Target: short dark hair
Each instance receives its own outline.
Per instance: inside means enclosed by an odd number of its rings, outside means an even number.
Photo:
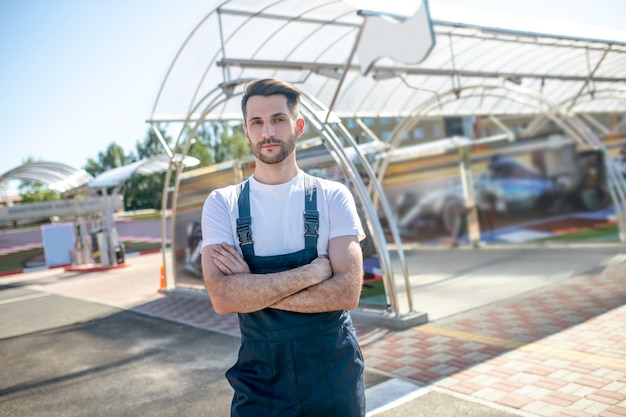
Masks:
[[[300,95],[301,95],[300,91],[290,84],[280,80],[272,78],[262,79],[250,82],[245,85],[241,105],[245,124],[246,122],[246,108],[249,98],[253,96],[261,96],[284,95],[287,99],[287,105],[293,116],[297,118],[299,114]]]

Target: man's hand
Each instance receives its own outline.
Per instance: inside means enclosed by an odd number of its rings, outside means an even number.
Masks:
[[[215,265],[223,274],[228,275],[236,273],[249,273],[250,271],[249,267],[243,258],[237,251],[234,246],[222,242],[219,246],[214,246],[210,253],[210,255]]]
[[[321,256],[316,258],[310,263],[311,267],[316,268],[311,272],[316,275],[322,277],[326,277],[326,279],[332,277],[333,273],[331,264],[329,258],[325,256]]]

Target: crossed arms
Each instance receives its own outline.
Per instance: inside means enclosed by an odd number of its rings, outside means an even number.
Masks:
[[[309,264],[286,271],[266,274],[253,274],[246,263],[233,246],[225,244],[205,246],[202,251],[202,266],[205,286],[214,309],[218,313],[234,312],[241,313],[249,313],[269,307],[294,312],[311,313],[354,309],[358,304],[362,283],[363,269],[362,253],[356,236],[340,236],[329,240],[329,257],[318,257]]]

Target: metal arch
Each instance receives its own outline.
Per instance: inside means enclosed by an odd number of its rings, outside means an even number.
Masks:
[[[414,311],[412,295],[409,279],[408,271],[400,237],[399,237],[395,219],[381,187],[369,162],[358,150],[357,144],[337,117],[333,117],[338,121],[333,122],[342,134],[344,138],[356,151],[356,155],[365,168],[369,178],[370,186],[373,184],[377,199],[382,201],[383,210],[390,225],[390,229],[397,246],[400,264],[404,279],[408,305],[408,311],[402,312],[399,303],[394,276],[383,230],[368,191],[359,175],[357,170],[353,163],[345,153],[344,148],[327,121],[323,122],[317,115],[317,112],[305,103],[303,103],[306,108],[318,125],[325,137],[332,145],[341,166],[350,168],[346,172],[350,177],[352,183],[357,190],[362,204],[365,208],[371,232],[375,234],[374,242],[377,249],[382,268],[384,272],[383,278],[391,297],[390,303],[393,311],[397,316]],[[313,97],[307,96],[309,101],[316,104],[322,112],[328,114],[328,111],[322,103],[316,101]]]
[[[209,12],[194,28],[180,47],[171,63],[161,84],[153,107],[150,119],[154,119],[155,113],[162,93],[172,71],[178,60],[190,41],[201,27],[214,15],[220,16],[222,12],[222,8],[231,1],[225,0]],[[246,25],[243,22],[237,29],[232,32],[228,38],[224,40],[222,28],[220,23],[219,29],[220,35],[220,47],[213,56],[202,76],[199,80],[189,105],[187,118],[189,119],[193,113],[191,109],[198,106],[193,104],[208,73],[213,66],[220,55],[225,56],[225,45]],[[279,0],[265,7],[269,7],[286,0]],[[254,18],[254,14],[247,17],[246,22]],[[228,82],[231,80],[223,78],[224,82]],[[262,13],[261,9],[257,14]],[[225,73],[222,77],[226,77]]]
[[[614,203],[620,232],[620,240],[626,243],[626,215],[624,214],[626,210],[626,183],[617,165],[611,160],[610,154],[604,145],[587,126],[578,117],[561,109],[551,113],[544,113],[573,138],[586,148],[601,149],[605,155],[605,164],[609,177],[608,186],[609,192]],[[554,105],[545,99],[543,104]],[[528,96],[533,96],[542,97],[533,93]],[[517,90],[520,88],[511,88]]]
[[[343,170],[355,187],[362,205],[366,210],[367,227],[374,235],[373,243],[379,255],[379,260],[381,266],[384,285],[387,293],[389,305],[392,311],[398,316],[400,315],[400,309],[398,296],[388,251],[386,245],[386,240],[379,237],[383,234],[379,221],[375,221],[376,215],[368,201],[367,192],[364,188],[361,178],[356,174],[356,170],[349,159],[344,152],[340,152],[333,156],[338,165],[343,167]],[[305,106],[302,102],[304,111],[309,111],[316,129],[320,131],[325,139],[325,143],[329,143],[335,148],[338,139],[326,123],[320,118],[315,116],[315,112]],[[362,194],[366,194],[365,199]]]
[[[595,119],[590,115],[586,113],[579,114],[579,116],[583,118],[586,122],[587,124],[591,125],[597,129],[597,130],[601,131],[604,136],[606,136],[610,135],[610,130]]]
[[[397,147],[403,135],[412,129],[421,122],[422,118],[427,112],[427,107],[431,105],[434,106],[440,106],[445,103],[444,99],[447,97],[454,101],[456,100],[456,92],[452,90],[442,94],[437,94],[421,106],[423,108],[412,111],[411,116],[407,117],[400,123],[396,127],[392,132],[390,136],[389,146],[392,150]],[[386,159],[379,165],[377,180],[382,184],[390,161]],[[470,87],[464,87],[464,89],[480,88],[484,88],[484,86],[474,86]]]
[[[191,117],[204,101],[216,92],[221,92],[211,102],[212,104],[208,105],[200,118],[196,121],[196,125],[188,136],[182,154],[183,160],[187,155],[192,139],[195,135],[199,126],[204,120],[204,118],[208,112],[218,105],[220,94],[225,94],[223,86],[218,86],[205,95],[195,107],[189,111],[177,138],[174,147],[174,151],[177,151],[186,126],[191,122]],[[161,204],[162,209],[161,218],[161,228],[162,232],[161,247],[162,260],[164,268],[167,268],[166,245],[166,238],[167,222],[166,213],[163,208],[167,207],[168,190],[173,168],[176,164],[172,160],[166,172]],[[172,196],[170,227],[170,232],[173,240],[175,236],[175,224],[178,194],[182,167],[179,165],[176,170],[174,192]],[[173,283],[166,276],[166,289],[171,288]],[[223,101],[229,99],[226,97]],[[157,128],[154,132],[158,132]]]
[[[463,87],[464,97],[468,98],[475,95],[467,96],[467,91],[480,89],[485,90],[492,90],[501,89],[513,91],[528,99],[535,99],[548,107],[553,109],[559,107],[539,98],[541,96],[530,90],[515,86],[507,85],[472,85]],[[451,90],[444,93],[441,93],[424,102],[413,111],[412,114],[427,114],[429,108],[434,106],[441,107],[443,104],[457,100],[455,91]],[[488,94],[484,93],[475,96],[490,96],[499,97],[510,101],[514,101],[529,107],[533,107],[540,112],[546,112],[539,106],[534,106],[527,100],[523,101],[516,97],[508,95],[500,95]],[[399,131],[406,123],[410,123],[410,118],[408,118],[395,128]],[[391,136],[397,136],[394,131]],[[397,138],[392,144],[396,145]],[[578,134],[574,133],[575,137]],[[408,127],[412,128],[413,126]]]
[[[304,110],[303,115],[307,115],[311,123],[327,140],[338,159],[337,161],[343,168],[357,191],[362,204],[366,210],[369,229],[375,236],[374,240],[386,281],[386,287],[389,292],[391,308],[397,316],[413,312],[413,304],[404,255],[399,237],[395,235],[401,265],[407,286],[408,308],[406,312],[401,311],[396,290],[393,271],[382,227],[374,209],[369,199],[368,192],[353,163],[346,153],[338,138],[331,128],[329,123],[324,123],[319,114],[324,112],[323,105],[305,92],[302,92],[304,99],[301,104]],[[196,134],[197,130],[212,110],[223,102],[232,99],[235,95],[226,96],[223,89],[215,88],[207,97],[216,92],[221,91],[203,110],[184,143],[183,156],[187,155],[192,137]],[[347,140],[357,151],[357,156],[370,175],[370,180],[375,182],[376,178],[367,160],[358,151],[356,144],[341,123],[336,123]],[[177,206],[177,198],[182,168],[177,165],[174,192],[172,199],[172,214],[171,225],[172,233],[175,226],[175,217]],[[171,164],[167,172],[165,185],[169,183],[175,164]],[[389,206],[385,204],[385,210],[390,222],[394,222]],[[185,123],[187,126],[191,121],[191,116],[199,107],[200,103],[189,114]],[[243,84],[248,79],[232,81],[232,85]],[[379,185],[377,191],[386,203],[382,189]],[[180,141],[184,128],[177,140],[177,148]],[[321,111],[317,111],[313,108],[313,104],[319,107]],[[164,224],[165,217],[164,212],[161,217]],[[164,254],[164,265],[166,260]]]
[[[583,97],[590,97],[585,101],[591,102],[599,96],[597,95],[601,95],[605,98],[612,98],[616,99],[625,100],[626,98],[626,84],[621,90],[611,89],[597,89],[589,90],[576,97],[579,99]],[[570,101],[574,100],[575,97],[570,97],[558,104],[563,107],[569,104]],[[571,111],[576,112],[575,107]]]
[[[621,129],[625,129],[626,131],[626,118],[625,118],[622,120],[612,128],[611,133],[615,134],[619,134],[619,133]]]
[[[215,91],[215,90],[198,100],[204,83],[208,84],[207,80],[213,80],[213,73],[211,69],[220,56],[226,57],[226,46],[232,46],[231,40],[236,39],[236,35],[247,25],[249,21],[263,13],[263,11],[286,0],[276,1],[270,1],[262,10],[241,13],[241,16],[248,16],[239,27],[235,27],[234,31],[230,32],[227,39],[222,38],[224,33],[220,23],[219,32],[222,36],[219,41],[221,47],[216,51],[198,82],[188,107],[188,113],[184,126],[188,126],[193,116],[192,109],[198,109],[202,106],[207,106],[200,119],[204,119],[210,112],[216,110],[220,104],[224,103],[223,113],[226,109],[227,98],[233,97],[225,90],[221,91],[226,97],[218,96],[208,100]],[[403,67],[378,67],[379,74],[393,72],[403,72],[408,75],[413,74],[422,76],[427,80],[434,79],[433,85],[443,85],[444,76],[451,77],[456,77],[455,80],[461,80],[467,83],[466,78],[461,79],[461,77],[473,77],[482,76],[483,78],[501,78],[510,74],[493,71],[471,70],[466,67],[459,70],[449,69],[447,64],[440,69],[426,68],[418,69]],[[539,99],[537,107],[541,113],[550,113],[550,117],[556,119],[557,123],[564,126],[564,131],[569,132],[576,141],[587,144],[593,142],[593,138],[589,138],[587,133],[578,131],[581,127],[575,121],[571,122],[564,120],[568,117],[567,113],[556,110],[552,104],[544,103]],[[302,68],[296,67],[302,63],[285,62],[281,63],[277,61],[254,62],[253,64],[263,68],[263,65],[270,70],[278,71],[282,68],[293,69],[299,69],[305,73],[307,77],[313,73],[319,71],[318,73],[323,75],[321,71],[326,71],[330,69],[326,64],[317,62],[315,59],[310,65],[304,65]],[[206,23],[209,18],[215,14],[221,22],[222,13],[227,13],[231,11],[223,10],[222,7],[231,1],[225,1],[207,15],[189,36],[179,51],[171,65],[162,84],[153,108],[152,117],[154,118],[157,107],[161,98],[161,94],[169,77],[171,71],[188,42],[199,28]],[[437,106],[441,106],[451,102],[452,96],[447,97],[444,102],[441,96],[435,92],[431,98],[422,102],[414,108],[418,109],[407,118],[413,117],[417,120],[410,122],[405,119],[406,123],[402,125],[406,128],[412,122],[414,126],[421,121],[420,117]],[[532,71],[542,69],[534,67],[526,74],[517,74],[516,70],[511,72],[515,75],[537,79],[545,78],[548,79],[552,78],[566,80],[584,81],[585,76],[584,71],[578,71],[578,73],[583,72],[583,76],[567,76],[562,73],[553,75],[549,74],[533,74]],[[459,26],[464,27],[458,24],[452,24],[453,28],[449,32],[450,38],[455,40],[458,46],[458,39],[468,38],[468,44],[472,45],[479,49],[477,44],[481,38],[486,39],[488,34],[483,35],[475,33],[468,35],[456,30]],[[552,35],[547,35],[548,39],[538,39],[539,45],[555,49],[560,48],[565,49],[568,53],[572,48],[566,47],[564,40]],[[237,64],[236,60],[226,60],[225,58],[224,63],[218,61],[218,65],[223,65],[229,71],[222,71],[222,76],[225,81],[231,80],[230,69]],[[526,95],[526,101],[519,97],[514,98],[506,96],[502,98],[512,102],[518,102],[528,106],[533,106],[530,102],[531,98]],[[454,89],[444,94],[452,94],[459,91],[467,92],[471,90],[471,86],[465,87],[453,83]],[[176,146],[182,146],[187,153],[189,141],[193,134],[182,144],[182,130],[176,142]],[[507,30],[501,30],[501,35],[510,36],[516,33],[519,35],[528,36],[530,32],[518,32]],[[353,78],[344,91],[342,98],[358,83],[358,78]],[[327,88],[332,88],[332,80],[329,76],[318,91],[323,91]],[[420,92],[416,90],[413,94],[408,95],[407,100],[411,100],[411,96],[415,98],[415,102],[421,101],[422,98]],[[573,48],[584,49],[580,44],[580,38],[572,38],[571,40],[578,42]],[[605,77],[599,77],[600,81],[616,82],[616,80]],[[243,76],[246,72],[246,63],[242,63],[242,69],[239,73]],[[382,106],[372,107],[372,111],[380,114]],[[475,97],[488,97],[489,95],[485,89],[481,94]],[[319,57],[331,47],[325,43],[325,49],[320,52]],[[330,21],[326,21],[319,19],[317,23],[324,24],[331,24]],[[327,129],[333,131],[326,124],[322,124],[319,129]],[[377,183],[381,185],[382,181],[370,182],[370,188],[367,192],[372,192],[371,184]],[[528,39],[522,39],[521,43],[529,44],[532,41]],[[507,88],[502,86],[491,86],[486,89]],[[200,123],[197,119],[194,131],[194,135]],[[393,132],[390,141],[392,142],[401,139],[401,137],[393,139]],[[256,48],[255,56],[259,53],[262,47]],[[455,110],[465,110],[457,106],[449,106],[455,108]],[[487,28],[481,27],[474,27],[471,29],[478,29],[482,30]],[[177,182],[181,172],[177,169]],[[434,26],[442,23],[441,22],[433,21]],[[512,38],[503,41],[516,42]],[[511,103],[509,109],[515,109],[514,105]],[[349,36],[353,33],[349,31],[344,36]],[[293,49],[288,56],[292,56],[295,49]],[[369,90],[366,94],[372,94],[373,90]],[[329,139],[328,143],[332,145],[333,141]],[[502,64],[494,58],[495,63]],[[278,32],[274,32],[273,36],[277,36]],[[385,102],[389,102],[390,98],[387,98]],[[190,83],[193,88],[193,79]],[[354,26],[356,29],[359,25],[355,24]],[[468,98],[475,96],[469,94]],[[344,70],[344,76],[348,73]],[[171,175],[170,169],[167,175]],[[496,98],[501,96],[492,95]],[[472,101],[467,104],[474,104]],[[170,176],[166,183],[169,183]],[[402,84],[398,82],[398,87]],[[329,107],[334,107],[332,103]],[[361,109],[363,104],[359,104]],[[219,116],[224,117],[224,113]],[[382,168],[378,165],[377,169]],[[293,20],[298,17],[292,17]],[[345,26],[351,26],[349,23]],[[321,30],[320,26],[317,30]],[[465,28],[470,27],[466,25]],[[534,35],[543,36],[539,34]],[[431,88],[430,92],[433,93]]]
[[[456,93],[453,89],[444,93],[440,93],[434,94],[432,98],[423,103],[399,124],[396,127],[391,133],[390,144],[391,150],[396,148],[403,134],[416,126],[421,120],[420,118],[428,113],[428,108],[434,106],[440,107],[448,102],[456,101]],[[507,86],[494,86],[476,85],[463,87],[463,91],[478,89],[498,89],[502,88],[507,89]],[[497,95],[497,97],[507,98],[509,100],[515,101],[528,106],[532,105],[528,102],[519,100],[509,96],[501,95]],[[386,170],[386,165],[381,168],[381,173]],[[487,94],[483,93],[479,96],[484,96]],[[541,107],[536,109],[541,111]],[[380,181],[382,181],[379,176]]]
[[[582,120],[562,106],[552,103],[544,97],[533,91],[520,86],[486,86],[472,86],[464,87],[465,90],[476,89],[480,88],[485,90],[498,89],[509,90],[521,96],[539,103],[539,105],[533,105],[531,101],[521,100],[517,97],[505,95],[501,97],[511,101],[515,101],[533,107],[542,112],[543,116],[552,120],[583,147],[602,150],[605,155],[605,163],[609,177],[608,186],[617,214],[621,241],[626,243],[626,182],[621,174],[619,169],[611,159],[610,154],[604,145],[600,140]],[[421,116],[428,114],[428,107],[433,105],[440,106],[443,99],[439,96],[435,96],[423,104],[397,126],[392,133],[390,147],[394,149],[402,135],[417,125],[421,120]],[[378,181],[382,184],[388,165],[388,161],[383,161],[379,168]],[[452,97],[456,92],[448,91],[445,95]],[[544,105],[553,111],[548,112],[540,106]]]
[[[157,94],[155,100],[152,110],[150,119],[154,118],[155,112],[160,100],[161,95],[170,75],[180,56],[187,46],[189,42],[195,34],[214,13],[221,7],[225,4],[229,2],[229,0],[226,0],[219,5],[206,15],[194,28],[187,37],[181,46],[178,50],[168,69],[164,78],[160,86]]]

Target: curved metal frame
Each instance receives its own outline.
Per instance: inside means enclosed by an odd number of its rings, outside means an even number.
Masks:
[[[489,94],[508,100],[516,101],[533,108],[544,116],[556,123],[560,128],[585,149],[595,149],[602,150],[605,156],[605,165],[608,176],[608,188],[615,207],[618,223],[621,241],[626,243],[626,182],[619,167],[613,162],[609,152],[603,143],[583,121],[565,107],[551,102],[540,94],[520,86],[504,85],[497,86],[480,85],[478,86],[465,86],[457,90],[435,95],[411,113],[410,117],[405,118],[392,132],[389,142],[390,149],[396,148],[404,134],[419,124],[424,115],[428,113],[431,107],[436,106],[440,107],[449,99],[456,101],[458,92],[464,92],[464,98],[473,97],[466,95],[468,91],[480,89],[485,90],[497,90],[501,89],[515,93],[521,97],[496,94]],[[382,184],[389,163],[388,159],[383,161],[378,168],[378,182]],[[479,97],[486,96],[484,92]]]
[[[350,58],[344,66],[329,68],[317,60],[333,45],[329,43],[322,48],[313,63],[295,63],[291,66],[273,66],[281,63],[263,60],[260,66],[277,72],[281,69],[297,69],[305,80],[313,73],[323,75],[332,71],[341,78],[329,109],[313,95],[303,92],[303,115],[322,136],[326,146],[353,185],[365,210],[368,227],[373,234],[376,248],[380,258],[385,287],[391,308],[396,315],[413,312],[412,298],[406,262],[394,218],[381,187],[388,166],[389,160],[381,158],[372,165],[357,149],[356,155],[366,171],[369,183],[366,187],[353,162],[347,155],[342,143],[347,143],[356,149],[356,143],[338,118],[332,113],[334,101],[339,97],[341,86],[349,71],[354,71]],[[403,99],[409,104],[421,90],[431,93],[432,97],[422,102],[395,128],[386,144],[386,150],[395,149],[404,134],[421,122],[430,111],[460,98],[483,97],[496,97],[530,107],[557,124],[580,145],[586,148],[601,149],[608,155],[606,148],[586,124],[568,111],[581,97],[604,57],[599,61],[570,105],[550,103],[544,96],[531,90],[511,85],[461,85],[462,77],[474,77],[479,72],[486,78],[499,78],[509,74],[490,71],[475,71],[454,67],[455,52],[447,49],[443,52],[451,53],[452,68],[439,71],[427,68],[414,70],[407,67],[380,68],[372,74],[374,78],[397,77],[397,73],[426,75],[426,80],[447,75],[453,79],[452,88],[444,93],[411,86],[402,74],[398,76],[414,91]],[[238,79],[231,78],[231,69],[237,66],[236,60],[228,61],[226,48],[230,42],[246,24],[272,7],[287,0],[274,0],[267,3],[263,9],[241,13],[224,8],[230,1],[224,0],[204,17],[195,27],[178,50],[159,89],[150,118],[154,124],[155,113],[165,87],[179,58],[194,35],[212,16],[217,15],[220,47],[210,59],[196,85],[190,100],[183,126],[176,140],[174,152],[181,148],[183,156],[187,155],[193,137],[209,114],[235,96],[235,87],[246,81],[243,76],[246,63],[242,63]],[[408,310],[400,304],[386,241],[376,212],[379,204],[389,222],[398,251],[407,294]],[[626,184],[615,166],[606,157],[611,196],[618,212],[622,242],[626,239]],[[175,174],[171,227],[173,240],[177,199],[182,167],[172,161],[166,175],[162,204],[164,208],[167,200],[167,185]],[[221,55],[224,82],[196,101],[211,69],[218,64]],[[221,13],[238,13],[244,21],[224,38]],[[266,41],[278,36],[289,23],[315,9],[302,10],[301,16],[285,16],[285,22],[266,35]],[[437,21],[432,23],[467,29],[485,29],[481,27]],[[166,265],[165,246],[166,218],[163,210],[162,222],[163,238],[163,260]],[[346,96],[357,84],[358,78],[353,78],[342,93]],[[304,39],[287,51],[287,57],[291,57],[302,43]],[[360,27],[355,23],[341,38],[351,35]],[[322,83],[321,92],[332,81],[332,73]],[[317,33],[332,19],[312,30],[309,35]],[[560,38],[549,35],[533,34],[549,37],[555,46]],[[528,73],[519,75],[537,79],[545,76]],[[263,44],[253,51],[252,59],[262,52]],[[184,130],[190,127],[192,132],[183,140]],[[480,35],[471,34],[463,36],[480,38]],[[513,32],[490,28],[508,34]],[[518,32],[527,37],[529,32]],[[167,279],[169,288],[174,283]],[[449,31],[448,36],[452,39],[453,33]],[[359,105],[364,105],[366,96]],[[194,114],[202,108],[200,115]],[[342,19],[342,14],[334,19]],[[397,84],[395,91],[401,90]],[[329,0],[326,4],[336,2]]]
[[[372,235],[383,273],[383,279],[391,310],[395,315],[399,316],[413,312],[413,304],[408,272],[400,238],[395,227],[395,219],[381,187],[377,182],[375,173],[368,161],[357,149],[357,145],[352,138],[348,131],[338,120],[332,123],[341,133],[343,139],[357,150],[356,155],[360,163],[365,167],[370,185],[373,184],[378,200],[382,201],[383,211],[390,224],[393,236],[398,249],[400,266],[403,274],[407,297],[408,307],[404,309],[398,297],[393,269],[382,226],[370,198],[370,194],[351,159],[346,153],[341,140],[334,132],[330,123],[325,122],[318,114],[329,114],[322,104],[306,93],[302,92],[303,97],[302,104],[303,115],[325,140],[324,142],[340,167],[351,181],[365,211],[368,229]],[[224,89],[216,88],[209,93],[195,108],[191,110],[177,139],[175,150],[181,145],[183,146],[182,155],[187,155],[191,142],[201,124],[205,121],[208,114],[219,105],[239,94],[228,95],[224,94]],[[176,168],[174,192],[172,198],[172,204],[170,226],[172,239],[175,239],[175,219],[182,166],[171,164],[166,176],[165,185],[170,183],[173,168]],[[190,116],[199,109],[203,101],[218,91],[223,92],[212,99],[205,107],[193,126],[186,140],[180,144],[185,127],[189,126],[192,122]],[[250,80],[244,79],[231,82],[230,87],[245,83]],[[166,217],[162,215],[162,230],[166,229]],[[172,288],[176,284],[168,280],[166,288]],[[163,247],[163,264],[168,265],[165,256],[165,248]],[[166,204],[167,192],[166,187],[162,204]]]

